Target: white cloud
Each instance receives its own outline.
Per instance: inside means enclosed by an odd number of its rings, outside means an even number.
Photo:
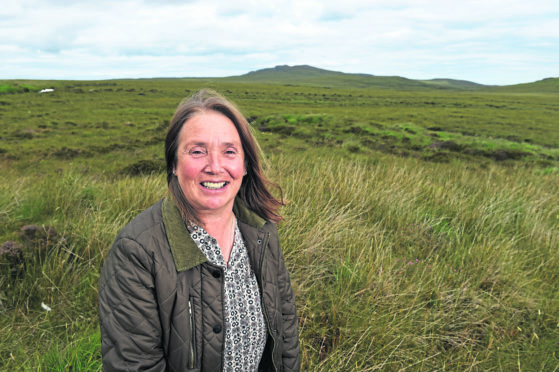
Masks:
[[[396,0],[390,2],[374,0],[348,0],[344,2],[328,0],[292,0],[280,2],[263,2],[255,0],[215,1],[142,0],[109,1],[22,0],[18,2],[8,2],[0,11],[0,50],[4,56],[0,62],[0,78],[83,78],[173,76],[221,76],[238,74],[278,64],[307,64],[349,72],[398,75],[414,78],[433,77],[447,77],[472,80],[489,84],[496,83],[507,84],[530,81],[557,74],[555,61],[559,60],[559,9],[551,0],[520,1],[516,0],[474,0],[467,2]]]

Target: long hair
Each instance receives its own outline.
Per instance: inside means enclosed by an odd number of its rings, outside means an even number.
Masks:
[[[176,168],[179,137],[185,123],[194,116],[210,111],[221,113],[233,123],[239,135],[245,157],[245,166],[247,173],[243,179],[237,196],[244,202],[247,207],[265,220],[276,223],[280,222],[282,218],[278,211],[281,206],[285,205],[279,185],[270,181],[264,176],[259,157],[262,152],[251,130],[249,123],[234,104],[213,90],[203,89],[180,103],[170,123],[165,140],[165,157],[169,192],[175,201],[185,222],[189,224],[194,223],[202,225],[195,211],[185,196],[177,178],[172,172]],[[279,190],[280,199],[275,198],[270,191],[270,187]]]

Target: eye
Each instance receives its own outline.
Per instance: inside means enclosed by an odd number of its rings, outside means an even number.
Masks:
[[[238,154],[238,151],[234,148],[229,148],[225,150],[225,154],[229,156],[233,156]]]
[[[201,156],[206,154],[206,150],[205,149],[198,147],[196,147],[191,149],[187,152],[191,155],[196,156]]]

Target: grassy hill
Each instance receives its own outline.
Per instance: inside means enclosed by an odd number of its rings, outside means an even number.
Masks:
[[[224,80],[234,82],[243,82],[305,86],[340,88],[385,89],[406,91],[429,90],[488,91],[518,93],[559,93],[559,78],[550,78],[531,83],[505,86],[489,86],[469,81],[445,78],[426,80],[417,80],[396,76],[378,76],[367,74],[346,73],[322,69],[306,65],[289,66],[285,65],[250,72],[243,75],[224,78]]]
[[[433,89],[457,89],[459,90],[477,88],[477,84],[455,80],[445,79],[426,81],[414,80],[396,76],[378,76],[366,74],[355,74],[326,70],[306,65],[292,66],[288,66],[284,65],[255,71],[239,76],[226,78],[226,80],[240,82],[250,82],[299,85],[302,86],[311,86],[339,88],[361,88],[384,89],[410,90]]]
[[[547,78],[542,80],[530,83],[519,84],[506,86],[502,87],[494,87],[489,90],[499,92],[522,93],[559,93],[559,78]]]
[[[458,89],[472,90],[481,89],[487,86],[484,85],[464,80],[448,79],[437,78],[439,79],[424,80],[420,80],[424,83],[440,87],[444,87]]]

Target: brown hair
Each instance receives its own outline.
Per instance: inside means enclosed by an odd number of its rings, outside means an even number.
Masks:
[[[179,136],[184,125],[191,118],[207,111],[214,111],[222,114],[232,121],[240,137],[245,158],[245,165],[247,173],[243,180],[237,196],[244,202],[246,206],[265,220],[277,223],[281,221],[282,217],[278,212],[279,208],[285,204],[281,195],[281,188],[276,184],[266,179],[262,170],[259,158],[261,150],[251,130],[249,123],[234,104],[213,90],[204,89],[198,92],[191,97],[182,101],[179,105],[170,123],[165,141],[165,157],[169,192],[175,201],[181,212],[183,219],[188,223],[201,224],[195,211],[185,197],[177,177],[173,173],[177,163],[177,156]],[[269,186],[275,188],[280,192],[280,198],[276,199],[269,190]]]

